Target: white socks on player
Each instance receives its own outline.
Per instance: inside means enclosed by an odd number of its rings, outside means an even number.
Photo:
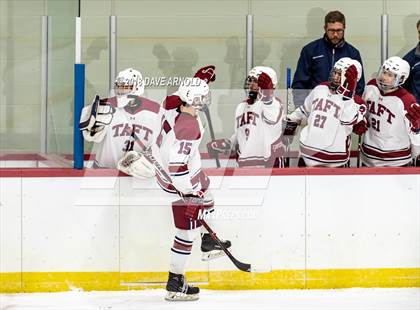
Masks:
[[[191,230],[186,230],[176,229],[176,232],[173,245],[171,249],[170,268],[170,272],[177,274],[184,274],[189,255],[191,254],[192,247],[194,239],[196,238],[199,232],[199,228]]]

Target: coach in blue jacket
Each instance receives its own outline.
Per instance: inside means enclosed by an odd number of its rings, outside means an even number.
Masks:
[[[303,104],[306,97],[313,88],[319,84],[329,79],[331,70],[335,62],[341,58],[348,57],[357,60],[362,64],[361,56],[357,49],[345,41],[344,37],[345,25],[345,17],[340,11],[331,11],[325,17],[325,23],[324,27],[325,33],[323,37],[310,43],[303,47],[299,58],[292,85],[295,106],[299,106]],[[357,85],[356,92],[358,95],[362,95],[365,86],[364,73]]]
[[[415,48],[411,50],[408,54],[405,55],[403,59],[407,61],[410,65],[411,69],[409,78],[403,86],[416,97],[418,103],[420,103],[420,19],[417,23],[417,27],[419,42]]]

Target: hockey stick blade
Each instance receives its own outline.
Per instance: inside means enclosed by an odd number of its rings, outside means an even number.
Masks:
[[[247,272],[251,272],[252,269],[250,264],[241,262],[242,261],[237,260],[223,244],[214,232],[209,226],[203,219],[199,219],[201,223],[209,233],[212,239],[220,246],[223,251],[237,268],[242,271]]]

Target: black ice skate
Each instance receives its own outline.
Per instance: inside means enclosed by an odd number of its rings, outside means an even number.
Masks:
[[[193,301],[199,299],[199,293],[200,289],[197,287],[189,286],[185,279],[185,276],[180,274],[176,274],[169,272],[168,282],[166,286],[167,294],[165,298],[168,301]]]
[[[219,245],[211,238],[210,234],[202,234],[202,241],[201,245],[202,257],[202,261],[207,261],[218,258],[225,255],[225,254]],[[221,240],[222,244],[227,248],[231,248],[231,242],[228,240]]]

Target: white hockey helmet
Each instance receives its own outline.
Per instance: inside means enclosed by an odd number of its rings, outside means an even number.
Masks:
[[[410,66],[408,62],[397,56],[394,56],[387,59],[382,65],[378,73],[376,80],[377,80],[377,84],[380,89],[384,91],[393,89],[398,87],[405,83],[409,76],[410,72]],[[394,74],[394,81],[391,83],[386,83],[383,78],[383,75],[388,72]]]
[[[262,66],[256,66],[251,69],[248,74],[246,83],[248,87],[251,79],[256,79],[257,81],[261,73],[266,73],[271,79],[273,84],[273,88],[275,89],[277,85],[278,81],[276,72],[275,71],[275,70],[270,67]],[[247,89],[249,88],[247,87],[246,87]]]
[[[362,66],[360,62],[354,59],[347,57],[343,57],[338,60],[334,65],[333,69],[331,70],[329,82],[330,82],[330,87],[335,90],[341,85],[344,83],[346,70],[352,65],[356,66],[357,72],[357,80],[358,82],[361,78],[363,71]],[[336,82],[335,78],[335,74],[339,74],[341,78],[339,83]]]
[[[132,99],[131,99],[126,96],[130,95],[141,96],[144,92],[144,83],[142,75],[140,72],[132,68],[130,68],[120,71],[114,82],[114,92],[117,98],[118,107],[121,108],[127,105]]]
[[[178,94],[181,100],[187,105],[192,106],[198,110],[202,110],[204,106],[209,105],[210,103],[210,92],[208,84],[204,81],[199,78],[185,78],[181,84],[178,89]]]

